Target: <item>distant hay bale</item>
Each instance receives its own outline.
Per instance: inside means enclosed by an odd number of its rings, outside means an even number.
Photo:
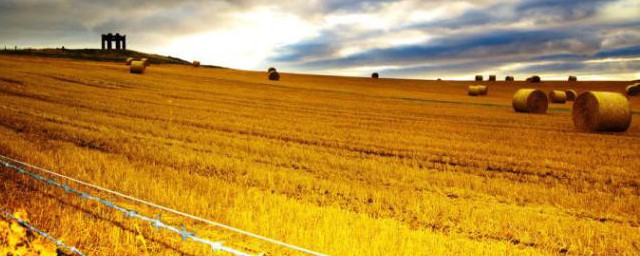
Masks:
[[[488,93],[488,87],[483,85],[477,85],[479,92],[480,95],[487,95]]]
[[[565,92],[563,91],[557,90],[553,90],[549,92],[549,99],[551,103],[563,104],[566,103],[567,99],[567,96]]]
[[[468,87],[468,95],[471,96],[479,96],[481,92],[481,88],[478,88],[480,87],[476,85],[472,85]]]
[[[192,64],[192,66],[198,68],[196,67],[200,67],[200,62],[198,61],[193,61]]]
[[[640,83],[635,83],[637,84],[633,84],[626,87],[626,94],[630,96],[635,96],[639,94],[640,94]]]
[[[527,82],[533,83],[537,83],[541,82],[541,78],[539,76],[535,75],[536,76],[532,76],[526,79]]]
[[[512,106],[516,112],[531,113],[546,113],[548,106],[548,100],[547,96],[543,91],[536,89],[519,89],[513,96]]]
[[[144,66],[147,67],[151,64],[150,63],[149,59],[145,58],[143,58],[139,61],[143,62]]]
[[[496,75],[490,75],[488,79],[488,81],[496,81]]]
[[[373,74],[372,72],[371,78],[378,79],[379,78],[379,74],[375,72]]]
[[[575,76],[569,76],[568,79],[569,82],[577,82],[577,77]]]
[[[268,69],[268,73],[273,71],[277,71],[275,67],[269,67]]]
[[[571,89],[567,90],[565,92],[567,100],[568,101],[574,101],[577,95],[577,92],[575,90]]]
[[[581,131],[594,131],[625,132],[629,127],[632,120],[632,115],[628,99],[623,95],[619,93],[609,92],[598,92],[588,91],[580,94],[574,102],[572,116],[575,127]]]
[[[132,61],[135,59],[130,57],[126,59],[125,64],[128,66],[130,66]]]
[[[276,71],[272,71],[268,73],[268,79],[274,81],[279,81],[280,77],[279,73]]]
[[[476,75],[475,77],[475,81],[483,81],[483,76],[481,75]]]
[[[130,67],[130,73],[135,74],[143,74],[145,71],[146,67],[144,62],[142,61],[132,61]]]
[[[506,76],[505,79],[505,81],[512,82],[510,81],[515,81],[514,77],[512,76]]]

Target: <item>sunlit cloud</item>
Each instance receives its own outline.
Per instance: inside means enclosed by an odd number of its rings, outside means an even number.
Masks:
[[[234,20],[234,24],[228,28],[175,38],[167,45],[158,51],[162,53],[171,54],[192,60],[196,59],[208,63],[235,68],[256,69],[271,53],[276,48],[299,41],[304,38],[317,35],[313,26],[297,16],[281,12],[272,8],[263,7],[228,16]]]
[[[196,59],[206,64],[245,69],[263,70],[266,66],[277,66],[283,71],[366,76],[375,70],[397,77],[424,78],[467,78],[476,73],[497,73],[501,75],[527,75],[532,72],[545,76],[565,76],[567,72],[593,78],[610,77],[635,80],[640,56],[640,2],[633,0],[605,0],[583,1],[524,0],[427,1],[417,0],[326,0],[273,2],[264,0],[171,1],[165,0],[133,2],[122,0],[96,1],[66,0],[34,1],[0,0],[1,44],[23,47],[59,47],[94,48],[99,45],[98,35],[105,32],[120,32],[128,35],[130,49],[148,52],[154,52],[190,60]]]

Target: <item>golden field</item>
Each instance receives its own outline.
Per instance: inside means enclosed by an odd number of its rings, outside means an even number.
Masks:
[[[282,74],[279,82],[266,80],[266,72],[191,67],[184,65],[152,65],[144,75],[132,75],[125,64],[26,57],[0,56],[0,153],[159,204],[324,253],[337,255],[640,255],[640,97],[630,98],[634,120],[626,133],[577,133],[571,120],[571,104],[552,104],[546,115],[518,114],[511,107],[511,95],[520,88],[623,91],[628,82],[544,82],[536,85],[523,82],[483,82],[490,87],[488,97],[467,97],[467,87],[475,82],[400,80]],[[19,175],[14,170],[2,168],[0,172],[0,207],[13,211],[24,209],[33,224],[91,255],[207,255],[210,249],[165,231],[157,231],[147,223],[128,219],[120,213]],[[163,212],[162,220],[177,226],[181,224],[203,237],[223,241],[225,245],[248,252],[272,255],[297,255],[294,251]],[[102,196],[153,217],[161,212],[71,184],[78,188]]]

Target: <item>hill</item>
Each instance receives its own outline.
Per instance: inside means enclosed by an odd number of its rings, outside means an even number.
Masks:
[[[112,50],[90,49],[30,49],[8,50],[0,51],[0,55],[28,56],[43,57],[60,58],[109,62],[123,62],[130,57],[137,59],[146,58],[153,64],[178,64],[189,65],[192,63],[179,58],[168,56],[164,56],[156,54],[151,54],[130,50]],[[206,67],[220,68],[216,66],[202,65]]]

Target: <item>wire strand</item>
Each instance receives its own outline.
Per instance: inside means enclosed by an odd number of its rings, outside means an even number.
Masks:
[[[56,181],[28,171],[3,160],[0,160],[4,165],[4,166],[15,170],[20,174],[27,175],[35,179],[43,182],[47,185],[58,187],[64,189],[66,193],[71,193],[80,196],[82,199],[96,201],[108,207],[124,213],[127,218],[136,218],[150,223],[153,227],[165,229],[171,231],[180,235],[183,240],[191,239],[199,243],[207,245],[214,251],[224,251],[239,256],[249,256],[249,254],[245,253],[229,247],[223,246],[221,242],[215,242],[196,236],[194,232],[187,231],[184,227],[178,228],[166,224],[161,221],[159,217],[156,219],[139,214],[132,210],[127,209],[105,199],[91,195],[70,187],[66,184],[62,184]]]
[[[105,188],[74,178],[49,170],[15,159],[0,154],[0,158],[11,161],[43,172],[52,175],[69,180],[76,183],[98,190],[149,206],[169,212],[214,226],[225,229],[251,237],[275,244],[312,255],[319,256],[327,256],[325,254],[290,244],[286,243],[282,241],[270,238],[237,228],[221,223],[213,221],[200,217],[173,209],[137,198],[115,191]]]
[[[63,249],[78,255],[82,256],[86,255],[73,246],[69,246],[45,232],[37,228],[26,221],[1,208],[0,207],[0,212],[4,218],[13,220],[24,227],[53,242],[59,247],[63,248]]]

